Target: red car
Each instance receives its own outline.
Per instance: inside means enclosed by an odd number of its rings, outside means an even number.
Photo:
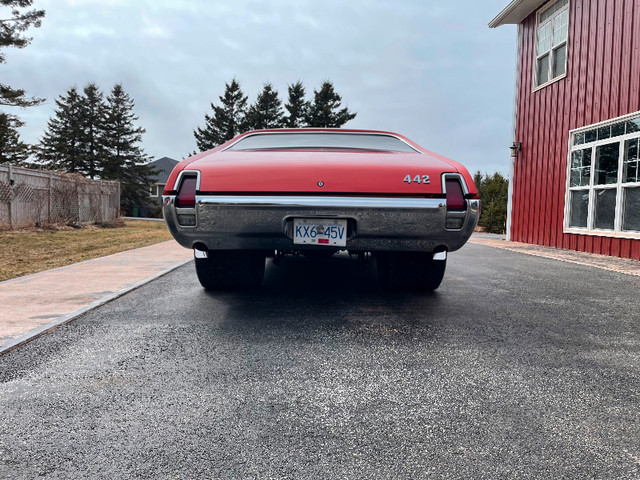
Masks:
[[[459,163],[429,151],[398,134],[378,131],[315,128],[262,130],[245,133],[213,149],[182,160],[171,173],[163,193],[164,218],[174,238],[183,246],[194,249],[196,271],[201,284],[207,289],[253,287],[262,283],[266,258],[300,253],[312,257],[323,258],[341,250],[365,259],[371,254],[377,263],[379,279],[385,288],[433,290],[439,286],[445,272],[447,253],[461,248],[471,235],[477,223],[481,203],[469,172]]]

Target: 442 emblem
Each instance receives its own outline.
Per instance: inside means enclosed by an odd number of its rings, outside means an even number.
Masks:
[[[429,175],[416,175],[414,176],[410,175],[406,175],[403,181],[409,184],[413,183],[424,184],[430,184],[430,180]]]

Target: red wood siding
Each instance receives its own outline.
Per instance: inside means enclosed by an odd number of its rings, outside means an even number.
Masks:
[[[519,31],[520,64],[516,127],[516,140],[522,142],[522,150],[514,165],[511,240],[636,259],[640,260],[640,240],[568,234],[563,233],[568,145],[568,134],[570,130],[635,112],[640,111],[640,0],[570,0],[567,77],[533,92],[533,78],[536,32],[536,13],[524,20]]]

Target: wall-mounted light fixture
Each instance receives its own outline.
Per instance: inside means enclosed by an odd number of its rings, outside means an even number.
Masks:
[[[510,155],[513,159],[514,158],[518,157],[518,153],[521,152],[522,148],[522,142],[513,142],[513,144],[509,147],[510,151]]]

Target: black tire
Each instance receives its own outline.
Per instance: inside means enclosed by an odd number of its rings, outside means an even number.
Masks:
[[[433,260],[433,254],[424,252],[379,252],[376,257],[378,276],[381,287],[385,289],[396,290],[433,291],[440,286],[446,270],[446,260]]]
[[[263,279],[265,267],[265,253],[257,251],[208,251],[208,258],[195,258],[195,267],[198,278],[202,286],[208,290],[235,289],[258,288],[261,284]]]

